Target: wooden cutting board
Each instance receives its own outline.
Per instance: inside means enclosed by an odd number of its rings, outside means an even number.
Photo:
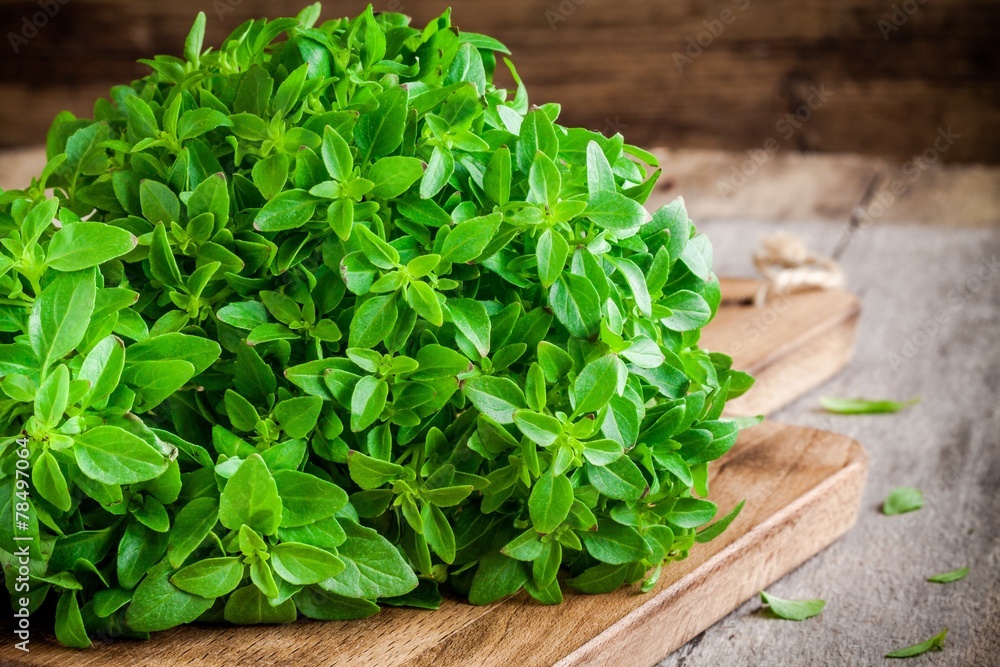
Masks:
[[[490,665],[652,665],[843,535],[855,520],[866,472],[866,456],[860,445],[844,436],[771,422],[744,431],[735,447],[711,469],[711,495],[724,511],[746,498],[745,509],[721,537],[693,549],[690,558],[666,567],[657,588],[647,595],[626,588],[607,595],[590,596],[568,593],[562,606],[543,607],[523,595],[483,608],[449,600],[437,611],[389,608],[366,620],[341,622],[303,622],[277,627],[184,627],[157,634],[148,642],[122,641],[98,644],[88,651],[72,651],[42,640],[38,627],[28,655],[14,651],[9,638],[0,651],[0,664],[89,667],[150,666],[164,667],[285,666],[293,665],[363,667]]]
[[[846,366],[852,356],[860,305],[856,295],[840,289],[816,290],[790,295],[773,295],[762,305],[754,305],[754,299],[762,283],[753,279],[721,279],[723,302],[716,317],[703,331],[700,346],[708,350],[726,353],[734,358],[733,367],[747,371],[756,378],[755,386],[746,394],[726,404],[726,413],[735,416],[767,415],[786,405],[827,381]]]
[[[390,607],[368,620],[326,623],[307,621],[276,627],[185,627],[155,634],[150,642],[106,641],[85,652],[61,648],[35,624],[30,654],[15,650],[10,639],[0,646],[0,665],[99,667],[126,665],[168,667],[219,667],[232,665],[377,667],[437,665],[653,665],[753,596],[843,535],[855,521],[867,468],[867,457],[859,444],[844,436],[771,422],[744,431],[732,451],[710,467],[711,497],[724,512],[745,498],[746,508],[721,537],[693,549],[688,559],[666,567],[654,592],[641,595],[634,587],[595,597],[568,592],[562,605],[547,608],[522,595],[482,608],[451,599],[435,612]],[[734,414],[765,413],[784,405],[842,368],[849,358],[858,310],[856,298],[843,292],[818,292],[786,297],[780,311],[743,303],[756,288],[755,281],[723,281],[726,304],[703,337],[705,347],[733,354],[737,366],[757,374],[758,383],[750,393],[734,402]]]

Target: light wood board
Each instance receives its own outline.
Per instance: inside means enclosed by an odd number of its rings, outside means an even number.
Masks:
[[[839,538],[855,521],[867,466],[866,455],[858,443],[844,436],[771,422],[744,431],[734,449],[712,468],[711,493],[723,512],[746,498],[744,511],[723,535],[707,544],[696,545],[688,559],[666,567],[655,591],[642,595],[633,587],[597,597],[568,593],[562,606],[545,607],[522,595],[483,608],[448,599],[438,612],[390,608],[367,620],[343,622],[302,622],[278,627],[184,627],[157,634],[148,642],[120,641],[98,644],[89,651],[74,651],[34,638],[30,654],[17,655],[8,642],[0,651],[0,663],[7,665],[102,667],[126,665],[155,665],[164,667],[281,666],[290,665],[372,667],[450,665],[504,666],[579,665],[651,665],[691,639],[746,600]]]
[[[150,642],[105,641],[84,652],[65,649],[36,635],[29,655],[20,654],[8,644],[0,648],[0,665],[101,667],[126,664],[159,666],[290,665],[368,666],[416,665],[586,665],[653,664],[707,628],[752,595],[817,553],[847,531],[855,519],[866,472],[866,456],[860,445],[844,436],[769,422],[741,434],[738,444],[711,469],[711,496],[723,513],[744,498],[747,506],[723,536],[706,545],[697,545],[688,559],[667,567],[655,592],[642,596],[633,586],[605,596],[568,595],[563,605],[545,608],[523,595],[484,608],[449,600],[436,612],[391,608],[363,621],[321,623],[306,621],[274,628],[188,627],[155,634]],[[733,414],[768,413],[794,399],[845,366],[850,354],[858,308],[855,296],[837,290],[793,295],[760,307],[750,305],[759,281],[723,279],[724,304],[703,337],[702,346],[734,355],[735,366],[753,372],[758,382],[746,396],[733,401]]]
[[[764,305],[754,305],[754,298],[760,286],[760,281],[749,279],[722,279],[723,303],[716,317],[703,332],[700,344],[705,349],[732,355],[734,367],[748,372],[756,378],[755,386],[746,394],[727,404],[727,414],[745,416],[771,413],[820,385],[845,367],[852,355],[860,306],[858,297],[840,289],[810,291],[791,295],[770,297]]]

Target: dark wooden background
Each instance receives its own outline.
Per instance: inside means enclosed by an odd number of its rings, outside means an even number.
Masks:
[[[1000,163],[1000,51],[997,47],[1000,3],[995,0],[508,0],[485,2],[454,0],[378,0],[375,9],[409,12],[421,24],[451,3],[456,24],[464,29],[494,35],[509,45],[534,102],[555,101],[564,104],[564,121],[606,132],[623,131],[632,142],[648,146],[720,148],[742,150],[777,146],[779,150],[854,152],[907,160],[933,146],[939,128],[950,128],[959,136],[941,157],[949,161]],[[305,2],[298,0],[0,0],[0,102],[0,147],[41,143],[50,118],[63,107],[82,114],[114,83],[126,82],[144,73],[134,60],[157,53],[179,53],[194,14],[201,9],[209,16],[208,43],[216,43],[246,17],[294,14]],[[679,72],[674,54],[683,54],[690,38],[710,42],[704,21],[731,19],[704,49]],[[353,0],[325,3],[324,17],[357,13],[367,3]],[[41,22],[44,5],[57,10],[24,44],[19,37],[33,34],[24,21]],[[811,100],[810,118],[797,128],[781,120],[798,109],[802,118]],[[878,25],[880,20],[889,21],[898,6],[896,31]]]

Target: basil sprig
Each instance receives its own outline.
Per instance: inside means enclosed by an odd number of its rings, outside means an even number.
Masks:
[[[384,604],[435,608],[443,585],[481,605],[525,589],[542,604],[560,602],[564,584],[592,594],[635,583],[652,589],[664,565],[725,530],[740,508],[720,519],[708,495],[707,465],[732,447],[743,424],[722,417],[725,401],[747,390],[753,379],[731,368],[731,358],[698,349],[699,333],[721,301],[708,240],[696,232],[679,199],[650,215],[643,206],[660,173],[655,157],[614,137],[558,125],[559,105],[532,106],[502,43],[454,29],[448,12],[419,30],[400,14],[372,12],[319,24],[317,4],[293,18],[247,21],[217,48],[203,47],[204,15],[199,15],[179,57],[145,60],[152,73],[96,102],[93,120],[60,113],[48,136],[48,164],[27,189],[0,193],[0,509],[0,554],[9,578],[22,544],[31,552],[27,597],[31,610],[53,604],[56,636],[66,645],[86,647],[95,635],[136,637],[197,620],[249,624],[365,617]],[[514,90],[494,85],[496,68],[509,68]]]

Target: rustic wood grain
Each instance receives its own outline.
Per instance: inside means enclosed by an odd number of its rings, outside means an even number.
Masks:
[[[755,376],[755,386],[746,394],[727,404],[727,414],[745,416],[771,413],[822,384],[845,367],[851,358],[860,306],[857,296],[843,290],[818,290],[789,295],[772,296],[765,304],[754,305],[753,298],[762,283],[756,280],[722,279],[723,304],[716,317],[703,332],[700,344],[706,349],[726,353],[734,358],[734,366]]]
[[[8,644],[0,648],[0,663],[14,667],[43,666],[107,667],[129,664],[168,667],[250,665],[264,667],[292,665],[371,667],[450,665],[651,665],[845,533],[854,522],[866,472],[866,454],[858,443],[844,436],[768,422],[742,433],[738,444],[711,469],[712,497],[724,511],[746,498],[745,510],[720,538],[694,548],[689,559],[667,566],[656,589],[646,596],[629,587],[601,597],[569,594],[561,606],[543,607],[523,595],[482,608],[449,599],[438,612],[388,608],[370,620],[345,622],[302,622],[286,626],[234,628],[185,627],[158,633],[149,642],[111,641],[98,643],[89,651],[72,651],[47,642],[34,644],[30,653],[22,656]]]
[[[885,39],[877,23],[892,16],[894,3],[847,0],[836,2],[777,0],[767,3],[745,0],[625,0],[511,0],[487,5],[456,4],[455,21],[462,29],[493,34],[510,46],[535,102],[562,102],[565,122],[607,132],[622,130],[635,144],[737,149],[756,149],[772,138],[785,150],[865,153],[905,160],[928,147],[939,127],[951,126],[964,137],[943,156],[948,161],[1000,161],[1000,53],[994,46],[1000,4],[986,0],[938,0],[918,3],[919,9]],[[304,4],[296,0],[183,0],[161,3],[126,0],[70,0],[26,43],[0,60],[0,94],[7,103],[0,110],[0,146],[39,143],[52,115],[62,106],[87,114],[95,94],[113,84],[127,82],[145,73],[134,60],[161,52],[178,54],[195,13],[203,9],[209,16],[207,43],[215,44],[247,17],[289,15]],[[419,25],[454,3],[450,0],[381,0],[374,8],[411,13]],[[37,0],[0,1],[0,27],[4,36],[21,31],[24,19],[39,11]],[[823,88],[831,93],[802,126],[789,135],[779,123],[811,100],[812,89]],[[324,16],[355,14],[367,4],[364,0],[346,0],[326,6]],[[709,44],[679,69],[675,55],[683,55],[691,39]],[[725,10],[733,13],[729,25],[717,23]],[[706,22],[716,28],[716,38],[706,31]]]

